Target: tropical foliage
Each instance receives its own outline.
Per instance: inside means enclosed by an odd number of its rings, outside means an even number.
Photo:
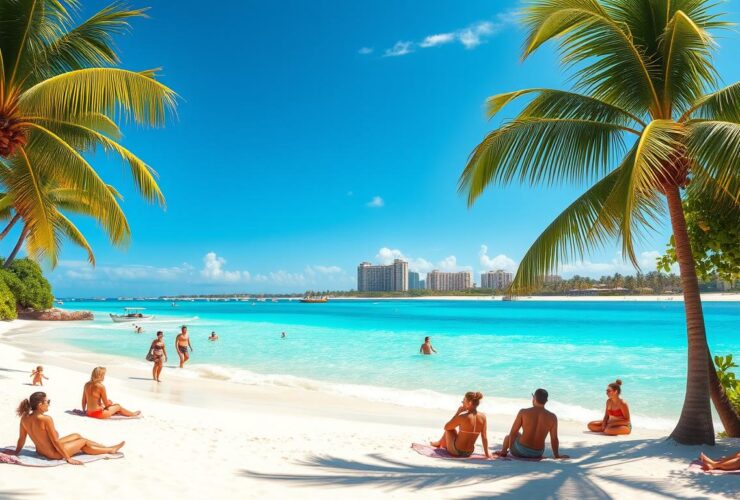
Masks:
[[[522,183],[535,186],[591,183],[589,188],[549,224],[523,257],[512,287],[518,294],[537,287],[546,275],[554,273],[565,261],[582,258],[592,249],[617,240],[624,257],[638,267],[635,244],[666,215],[666,201],[673,230],[685,302],[689,351],[687,394],[681,416],[672,437],[682,443],[714,443],[709,397],[711,359],[708,350],[697,279],[681,203],[681,191],[687,188],[702,196],[740,201],[740,81],[720,89],[712,58],[716,44],[711,31],[728,26],[710,0],[531,0],[521,13],[527,33],[524,49],[525,58],[549,41],[557,41],[564,66],[572,71],[573,90],[533,88],[492,96],[488,101],[488,114],[491,119],[513,100],[529,99],[520,113],[488,134],[472,153],[458,183],[471,206],[488,187]],[[740,418],[724,405],[717,408],[728,432],[740,432]]]
[[[7,268],[23,244],[33,258],[46,258],[53,267],[57,261],[62,241],[67,240],[84,248],[94,265],[94,256],[89,244],[68,216],[81,215],[92,217],[107,234],[113,245],[124,245],[130,240],[131,231],[120,204],[121,197],[89,162],[89,153],[100,150],[120,158],[128,168],[137,190],[148,201],[164,206],[164,197],[157,184],[155,170],[120,144],[121,135],[117,122],[130,122],[146,126],[161,126],[175,107],[175,93],[156,80],[154,71],[132,71],[113,67],[120,63],[113,45],[114,36],[128,31],[130,18],[144,16],[144,11],[113,4],[80,23],[75,19],[80,3],[76,0],[0,0],[0,183],[5,190],[0,195],[0,218],[9,221],[0,239],[17,223],[22,227],[19,240],[6,262]]]
[[[6,268],[0,269],[0,316],[1,320],[14,319],[17,315],[17,310],[27,309],[42,310],[50,308],[53,302],[53,297],[50,284],[43,276],[40,266],[32,260],[26,258],[16,260]],[[4,262],[0,258],[0,264]]]
[[[708,198],[701,198],[693,199],[689,197],[683,202],[688,234],[699,278],[705,280],[715,278],[734,284],[740,277],[740,204],[718,201]],[[675,240],[671,237],[666,252],[659,260],[659,268],[667,272],[676,261]]]

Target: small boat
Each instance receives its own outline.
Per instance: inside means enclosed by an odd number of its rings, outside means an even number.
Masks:
[[[62,305],[64,304],[62,300],[57,300],[55,301],[57,305]]]
[[[112,321],[117,323],[139,321],[149,320],[155,317],[152,315],[146,315],[141,312],[146,308],[138,308],[132,307],[130,308],[124,308],[124,314],[110,314]]]
[[[323,303],[328,302],[329,299],[326,297],[305,297],[301,299],[300,298],[300,302],[305,303]]]

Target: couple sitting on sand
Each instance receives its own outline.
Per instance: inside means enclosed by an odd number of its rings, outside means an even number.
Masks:
[[[514,422],[509,435],[504,438],[503,448],[494,454],[503,457],[510,453],[519,458],[542,458],[545,447],[545,439],[549,433],[554,456],[559,459],[570,458],[559,453],[559,443],[557,433],[557,416],[544,408],[549,395],[545,389],[537,389],[532,396],[532,407],[520,410]],[[479,392],[467,392],[454,417],[444,426],[445,432],[438,442],[430,442],[432,446],[444,448],[453,456],[468,457],[473,454],[478,435],[482,438],[483,449],[486,457],[491,458],[488,448],[487,425],[486,416],[476,410],[483,395]]]

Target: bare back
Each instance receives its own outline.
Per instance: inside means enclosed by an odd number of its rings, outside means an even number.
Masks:
[[[545,440],[547,436],[557,424],[557,419],[555,415],[544,408],[535,406],[535,407],[524,409],[519,412],[522,419],[522,428],[523,434],[520,440],[521,444],[532,449],[540,450],[545,448]]]
[[[85,384],[83,391],[83,399],[86,403],[86,410],[92,412],[100,409],[104,409],[107,405],[107,395],[103,383],[90,381]]]
[[[455,443],[455,447],[460,450],[473,450],[478,437],[482,432],[486,430],[486,416],[482,413],[474,413],[470,412],[457,416],[452,423],[459,427],[459,431]]]
[[[20,420],[21,432],[21,436],[25,432],[33,442],[36,448],[37,453],[45,457],[52,459],[58,459],[63,458],[52,442],[52,434],[54,439],[58,439],[58,434],[50,417],[38,414],[23,415]]]

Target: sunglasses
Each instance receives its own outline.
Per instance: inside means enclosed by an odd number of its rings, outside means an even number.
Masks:
[[[45,404],[50,405],[51,401],[52,400],[48,399],[44,401]]]

